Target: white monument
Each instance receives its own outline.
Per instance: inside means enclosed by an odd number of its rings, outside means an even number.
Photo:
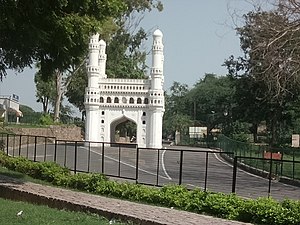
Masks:
[[[115,142],[115,134],[117,125],[126,121],[131,121],[135,123],[137,128],[136,137],[136,142],[139,147],[154,148],[162,148],[162,122],[164,111],[164,97],[163,84],[164,80],[163,71],[163,64],[164,60],[162,39],[163,35],[160,30],[156,30],[153,34],[152,59],[152,65],[148,79],[115,79],[107,78],[106,73],[106,43],[102,40],[99,41],[99,35],[97,34],[91,37],[89,45],[89,59],[87,64],[88,80],[88,86],[85,91],[85,98],[84,102],[86,111],[85,134],[85,141],[89,141],[91,145],[100,145],[92,142]]]

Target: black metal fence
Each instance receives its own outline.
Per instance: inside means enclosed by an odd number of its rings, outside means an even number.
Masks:
[[[286,197],[295,198],[300,198],[300,193],[298,188],[284,185],[280,181],[290,181],[285,175],[291,170],[297,171],[300,165],[300,161],[295,160],[277,160],[269,158],[236,155],[234,151],[224,151],[205,148],[194,148],[174,146],[168,146],[161,149],[138,148],[135,144],[92,142],[59,140],[53,137],[7,134],[0,134],[0,142],[6,154],[13,156],[21,156],[34,161],[53,161],[63,166],[68,168],[75,173],[82,172],[87,173],[91,172],[102,173],[113,178],[126,180],[142,184],[157,186],[162,186],[168,184],[177,184],[184,185],[191,189],[196,188],[200,188],[206,191],[211,191],[227,193],[236,193],[239,195],[247,197],[271,196],[278,198]],[[264,165],[264,168],[251,166],[259,164]],[[245,170],[249,171],[252,173],[245,172]],[[281,194],[285,191],[286,195]]]
[[[53,161],[63,166],[68,168],[75,173],[80,172],[99,172],[111,177],[120,178],[135,181],[133,182],[149,185],[160,186],[171,183],[176,184],[182,184],[186,185],[190,188],[200,187],[205,190],[217,190],[223,183],[216,183],[216,179],[211,179],[214,173],[215,165],[210,162],[214,159],[214,155],[231,154],[230,152],[212,151],[207,149],[195,150],[191,150],[186,147],[178,148],[165,148],[161,149],[139,148],[134,144],[95,142],[74,141],[58,140],[52,137],[6,134],[0,134],[1,141],[5,146],[4,151],[9,155],[14,156],[21,156],[34,161]],[[226,179],[228,184],[226,188],[223,187],[223,191],[230,193],[232,178],[232,168],[228,167],[227,174],[222,177]]]

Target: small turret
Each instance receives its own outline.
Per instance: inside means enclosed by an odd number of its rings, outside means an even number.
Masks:
[[[163,81],[163,65],[164,61],[163,48],[164,48],[162,40],[163,35],[161,31],[157,29],[157,30],[154,31],[153,36],[152,56],[152,66],[150,74],[151,75],[152,83],[152,88],[153,90],[162,89]]]
[[[99,42],[99,34],[94,34],[96,35],[91,36],[89,46],[89,58],[87,67],[88,79],[88,87],[96,87],[98,86],[99,76],[99,67],[98,62],[100,45]]]
[[[99,53],[101,46],[99,40],[99,34],[94,34],[96,35],[91,36],[89,46],[89,59],[87,65],[88,85],[85,90],[85,101],[84,101],[86,112],[86,125],[85,140],[90,141],[98,141],[99,131],[92,126],[94,123],[95,127],[100,127],[100,121],[98,112],[99,106],[100,91],[99,87],[100,69],[98,59],[99,61]]]
[[[162,39],[163,35],[161,31],[157,29],[153,34],[152,59],[152,65],[150,73],[151,87],[149,91],[149,101],[150,99],[149,108],[149,118],[148,137],[147,146],[151,148],[162,148],[162,120],[164,112],[164,98],[163,83],[164,79],[163,72],[163,65],[164,61],[163,48],[164,48]]]
[[[105,41],[101,39],[99,42],[99,47],[100,45],[99,52],[99,62],[98,60],[99,68],[99,77],[102,78],[107,78],[106,73],[106,61],[107,57],[106,52],[106,45]]]

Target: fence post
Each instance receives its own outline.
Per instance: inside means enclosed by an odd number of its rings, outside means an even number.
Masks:
[[[27,140],[26,153],[26,157],[28,160],[29,154],[29,135],[27,135]]]
[[[74,162],[74,172],[76,175],[77,167],[77,141],[75,141],[75,147]]]
[[[236,156],[234,156],[233,170],[233,174],[232,187],[232,193],[235,193],[236,189],[236,183],[237,169],[237,165],[238,157]]]
[[[37,136],[35,136],[35,140],[34,151],[34,162],[36,162],[36,158],[37,148]]]
[[[90,171],[90,162],[91,148],[90,143],[89,141],[88,154],[88,174]]]
[[[105,155],[104,150],[104,141],[102,144],[102,166],[101,164],[102,168],[102,174],[104,174],[104,159],[105,161],[104,153]]]
[[[182,183],[182,168],[183,164],[182,166],[183,162],[183,150],[180,150],[180,161],[179,176],[179,185],[183,184]]]
[[[66,167],[66,166],[67,158],[66,160],[67,156],[67,143],[65,140],[64,145],[64,167]]]
[[[45,141],[44,154],[44,163],[46,161],[47,149],[47,137],[45,137]]]
[[[156,182],[156,186],[158,186],[159,178],[159,170],[160,166],[159,168],[160,158],[160,151],[158,148],[158,153],[157,158],[158,156],[157,161],[157,167]]]
[[[55,138],[55,142],[54,155],[54,162],[58,161],[57,160],[57,141]]]
[[[270,166],[269,171],[269,175],[268,190],[268,197],[270,197],[271,187],[272,173],[272,167],[273,161],[272,157],[272,153],[271,151]]]
[[[19,150],[18,154],[20,157],[21,153],[21,148],[22,142],[21,143],[22,138],[22,135],[20,135],[19,138]]]
[[[12,151],[13,158],[15,155],[15,134],[13,137],[13,149],[12,147],[13,153]]]
[[[206,191],[207,187],[207,182],[208,168],[208,158],[209,160],[208,156],[208,152],[206,152],[206,159],[205,164],[206,162],[205,169],[205,180],[204,187],[204,191]]]
[[[120,167],[121,163],[121,145],[119,145],[118,150],[118,177],[120,177],[121,169]]]
[[[137,147],[136,160],[136,185],[138,182],[139,168],[139,147]]]
[[[22,139],[22,135],[20,135],[19,140],[19,157],[21,155],[21,151]]]
[[[7,134],[7,140],[5,141],[7,141],[6,145],[7,149],[7,156],[9,153],[9,134]]]

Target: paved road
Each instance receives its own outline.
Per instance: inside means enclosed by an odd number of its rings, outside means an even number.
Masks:
[[[65,145],[64,143],[58,143],[56,150],[56,154],[57,162],[69,168],[81,171],[102,172],[110,176],[125,177],[135,180],[138,170],[138,182],[155,185],[161,185],[169,183],[179,183],[180,177],[180,166],[181,154],[179,150],[185,150],[182,154],[182,170],[181,183],[190,188],[197,187],[211,191],[215,191],[227,193],[231,193],[233,170],[231,165],[223,160],[221,156],[211,150],[206,154],[207,149],[199,148],[193,148],[173,146],[160,150],[139,149],[138,153],[135,148],[117,147],[105,147],[103,154],[103,149],[94,147],[90,148],[83,146],[77,146],[76,154],[74,144]],[[249,198],[255,198],[268,195],[268,180],[239,169],[237,173],[236,193],[241,196]],[[36,152],[36,161],[53,161],[55,149],[54,143],[45,145],[32,145],[21,148],[10,149],[10,155],[18,155],[20,150],[20,154],[34,160],[34,152]],[[271,196],[281,200],[285,198],[300,199],[300,188],[274,181],[272,181],[271,192]],[[75,156],[77,156],[77,160],[75,164]],[[137,153],[139,158],[137,164]],[[208,161],[206,171],[206,161]],[[105,162],[102,164],[103,158]]]

